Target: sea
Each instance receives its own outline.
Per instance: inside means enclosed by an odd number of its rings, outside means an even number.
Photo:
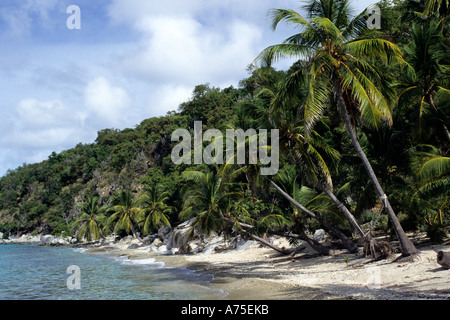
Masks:
[[[170,268],[152,258],[137,260],[131,260],[124,256],[116,257],[103,253],[94,254],[85,252],[83,248],[59,247],[49,247],[34,245],[2,244],[0,248],[0,300],[200,300],[204,299],[213,300],[223,298],[227,294],[211,284],[214,276],[195,272],[185,268]]]

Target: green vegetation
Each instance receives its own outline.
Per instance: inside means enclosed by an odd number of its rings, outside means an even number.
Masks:
[[[194,88],[192,98],[164,116],[144,120],[134,128],[121,130],[107,129],[99,131],[95,143],[78,145],[72,149],[52,154],[42,163],[25,164],[0,178],[0,231],[7,234],[36,233],[64,234],[94,240],[112,233],[120,235],[132,234],[139,238],[155,232],[163,225],[175,226],[190,217],[204,232],[242,233],[258,239],[257,234],[271,232],[305,240],[316,246],[307,236],[308,232],[323,228],[341,240],[344,247],[353,252],[355,236],[364,238],[371,256],[378,257],[380,253],[370,231],[383,230],[399,241],[401,253],[407,257],[417,250],[404,231],[425,230],[433,243],[442,241],[450,221],[450,119],[450,34],[448,2],[431,0],[381,1],[382,30],[367,30],[365,13],[350,18],[347,0],[311,0],[306,3],[304,17],[294,10],[274,9],[270,11],[274,28],[285,22],[298,32],[281,43],[264,49],[249,69],[249,77],[240,81],[239,86],[220,89],[203,83]],[[262,164],[176,165],[171,161],[171,133],[178,128],[193,130],[194,121],[202,121],[204,128],[278,129],[280,138],[280,170],[276,176],[261,176],[258,171]],[[287,56],[299,59],[286,71],[278,71],[270,66],[276,60]]]

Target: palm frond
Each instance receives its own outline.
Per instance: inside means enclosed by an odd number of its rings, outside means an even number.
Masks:
[[[437,155],[430,155],[425,158],[417,174],[423,179],[428,179],[440,176],[450,171],[450,157],[448,157]]]
[[[270,67],[274,63],[278,61],[283,58],[294,57],[299,59],[308,56],[311,52],[311,48],[308,46],[300,44],[286,43],[275,45],[270,46],[265,49],[255,58],[254,63],[259,62],[262,67]]]
[[[268,15],[271,18],[272,22],[272,29],[275,30],[280,22],[285,22],[292,25],[299,27],[308,25],[309,24],[307,20],[300,15],[300,14],[293,10],[287,9],[273,9],[269,10]]]

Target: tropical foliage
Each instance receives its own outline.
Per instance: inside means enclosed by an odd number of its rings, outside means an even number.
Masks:
[[[262,233],[274,233],[288,237],[294,242],[301,238],[324,254],[328,251],[310,239],[310,232],[323,227],[349,251],[355,251],[357,238],[364,238],[374,257],[378,255],[372,234],[379,230],[400,241],[400,250],[405,257],[416,251],[406,232],[424,230],[432,241],[438,242],[445,238],[450,219],[450,133],[450,55],[448,1],[428,0],[380,1],[382,28],[378,30],[367,29],[367,13],[353,14],[348,0],[308,0],[298,9],[270,9],[269,16],[274,30],[285,23],[294,33],[284,41],[262,50],[248,69],[248,77],[240,81],[238,87],[218,88],[203,83],[193,88],[192,98],[164,116],[146,119],[133,128],[100,130],[93,144],[81,144],[60,153],[53,152],[45,161],[9,170],[0,180],[0,232],[9,235],[32,232],[71,235],[80,239],[95,240],[114,233],[119,236],[132,235],[141,239],[166,225],[175,226],[189,218],[204,233],[215,231],[226,235],[239,233],[263,242]],[[250,154],[246,147],[245,164],[173,164],[170,154],[176,142],[171,141],[172,131],[181,128],[194,132],[194,121],[202,121],[203,129],[256,129],[277,129],[279,133],[279,172],[273,176],[262,176],[259,171],[265,164],[249,162]],[[274,70],[274,63],[287,56],[296,60],[288,70]],[[253,137],[244,137],[247,145]]]

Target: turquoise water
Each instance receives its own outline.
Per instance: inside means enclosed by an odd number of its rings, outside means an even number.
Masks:
[[[47,299],[56,300],[109,300],[113,299],[122,300],[149,300],[220,299],[225,294],[209,284],[213,276],[204,275],[182,268],[166,268],[163,264],[152,259],[136,260],[130,260],[125,257],[114,258],[106,255],[85,254],[79,249],[64,247],[46,247],[30,245],[0,245],[0,300],[18,299],[23,300]],[[76,273],[67,273],[68,266],[78,266],[80,278],[72,281]],[[73,284],[79,284],[79,289],[73,289]]]

